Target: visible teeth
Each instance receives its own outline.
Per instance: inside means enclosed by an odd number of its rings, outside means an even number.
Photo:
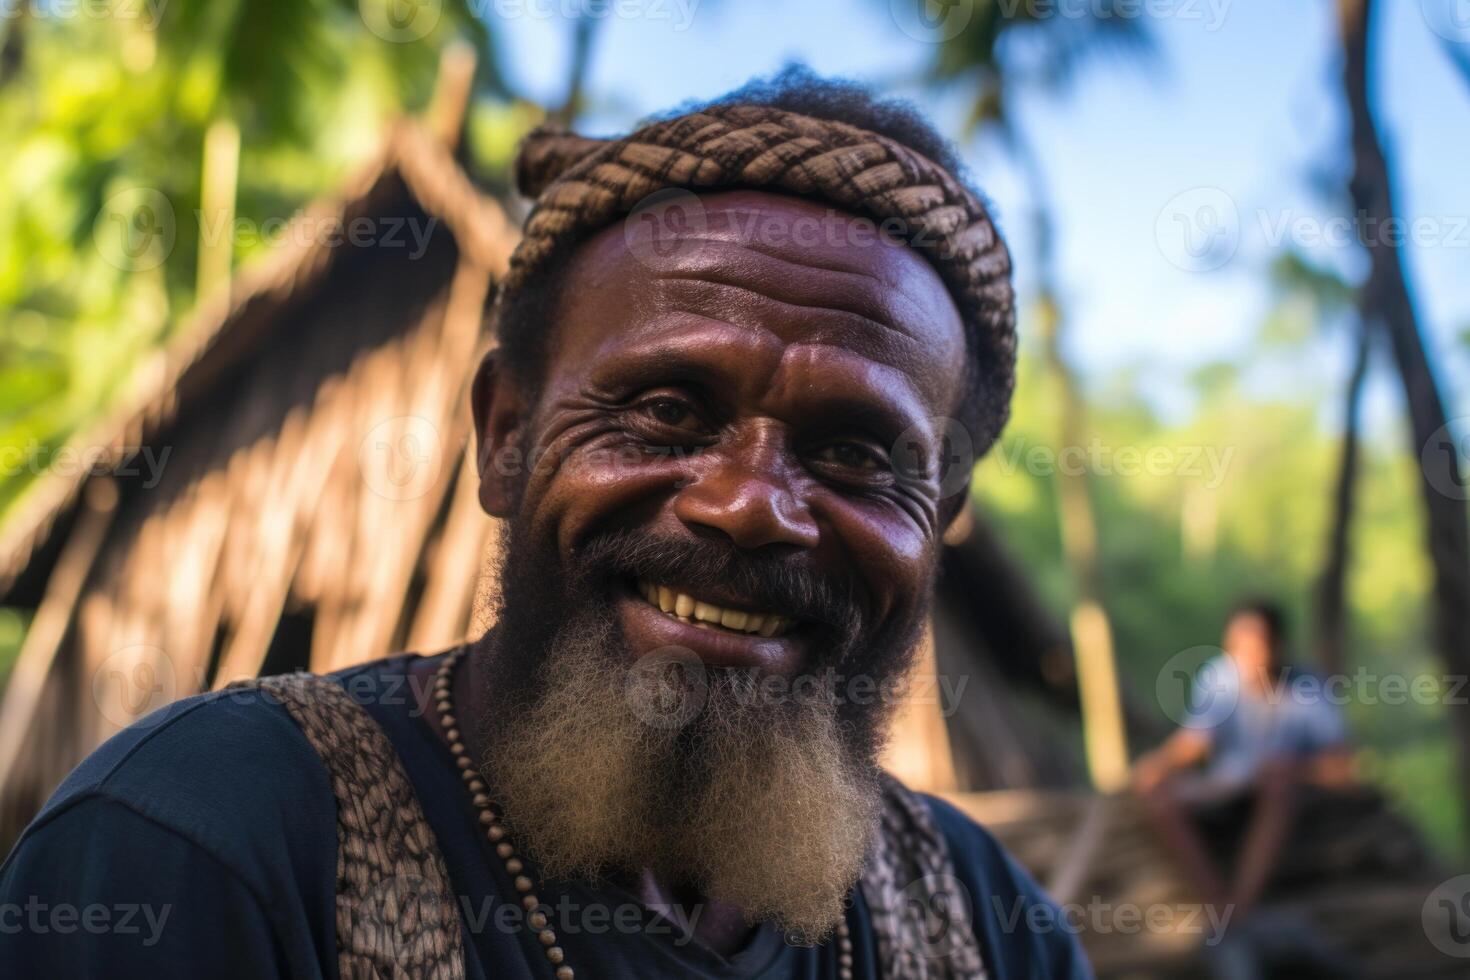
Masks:
[[[791,618],[775,613],[759,613],[725,608],[711,603],[696,599],[669,586],[657,585],[644,579],[636,583],[637,590],[644,599],[664,612],[701,628],[721,627],[730,630],[770,637],[783,633],[795,623]]]

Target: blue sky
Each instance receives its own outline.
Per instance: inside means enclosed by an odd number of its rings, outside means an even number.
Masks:
[[[1132,368],[1149,398],[1165,412],[1188,410],[1188,371],[1211,361],[1241,359],[1273,303],[1265,271],[1287,242],[1297,242],[1319,262],[1360,274],[1361,254],[1329,240],[1334,204],[1319,191],[1323,181],[1340,183],[1345,160],[1345,119],[1339,98],[1333,0],[1288,3],[1233,0],[1152,0],[1143,7],[1166,14],[1142,18],[1159,51],[1150,67],[1100,60],[1082,73],[1069,93],[1020,102],[1020,118],[1043,160],[1057,214],[1061,281],[1071,318],[1071,356],[1094,381]],[[958,138],[967,100],[964,91],[937,96],[912,85],[933,49],[898,29],[886,0],[610,0],[612,9],[641,13],[605,19],[589,81],[597,103],[579,126],[591,132],[617,132],[641,116],[685,100],[712,97],[797,58],[822,73],[851,77],[916,100],[949,136]],[[1456,339],[1470,324],[1470,82],[1452,70],[1444,45],[1470,45],[1470,0],[1395,0],[1386,4],[1377,92],[1379,113],[1392,145],[1402,215],[1422,224],[1407,253],[1422,319],[1431,335],[1451,413],[1469,412],[1470,350]],[[510,75],[523,90],[551,103],[564,87],[571,39],[566,20],[547,15],[571,0],[528,0],[520,16],[495,18],[495,34]],[[961,145],[977,182],[992,200],[1016,255],[1020,285],[1027,288],[1029,251],[1024,189],[997,144],[978,139]],[[1263,366],[1252,380],[1265,395],[1284,384],[1335,390],[1345,372],[1346,344],[1330,336],[1292,363]],[[1370,394],[1370,419],[1390,426],[1399,413],[1397,389],[1384,359]],[[1219,217],[1225,245],[1202,258],[1186,251],[1184,234],[1204,234],[1198,222]],[[1063,10],[1089,7],[1087,0],[1061,0]]]

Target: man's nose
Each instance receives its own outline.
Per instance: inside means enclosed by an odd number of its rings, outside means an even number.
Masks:
[[[787,479],[777,468],[747,459],[730,458],[705,471],[679,493],[674,503],[675,515],[695,532],[711,529],[723,534],[739,547],[752,550],[774,544],[813,549],[819,540],[819,528],[808,507],[793,491]]]

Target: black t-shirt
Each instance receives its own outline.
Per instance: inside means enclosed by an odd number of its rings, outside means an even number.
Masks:
[[[257,692],[225,691],[189,698],[163,709],[112,738],[70,774],[0,867],[0,975],[20,977],[231,977],[325,979],[338,977],[335,936],[336,808],[325,767],[284,708]],[[468,979],[551,980],[553,969],[522,915],[513,884],[479,828],[474,808],[449,752],[420,714],[406,672],[411,654],[344,671],[337,677],[380,723],[397,750],[445,858],[459,910]],[[537,890],[569,962],[581,978],[823,980],[837,977],[836,945],[792,947],[771,926],[756,928],[741,951],[723,958],[621,889],[538,879]],[[947,838],[991,979],[1090,977],[1067,922],[989,835],[946,803],[930,799],[934,819]],[[857,891],[848,915],[857,977],[875,978],[868,909]]]

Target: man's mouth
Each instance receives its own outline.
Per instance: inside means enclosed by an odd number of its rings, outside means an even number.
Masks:
[[[670,586],[657,584],[645,579],[637,579],[634,590],[649,604],[671,619],[703,629],[769,638],[784,636],[798,624],[793,617],[770,611],[744,610],[720,605],[690,595]]]

